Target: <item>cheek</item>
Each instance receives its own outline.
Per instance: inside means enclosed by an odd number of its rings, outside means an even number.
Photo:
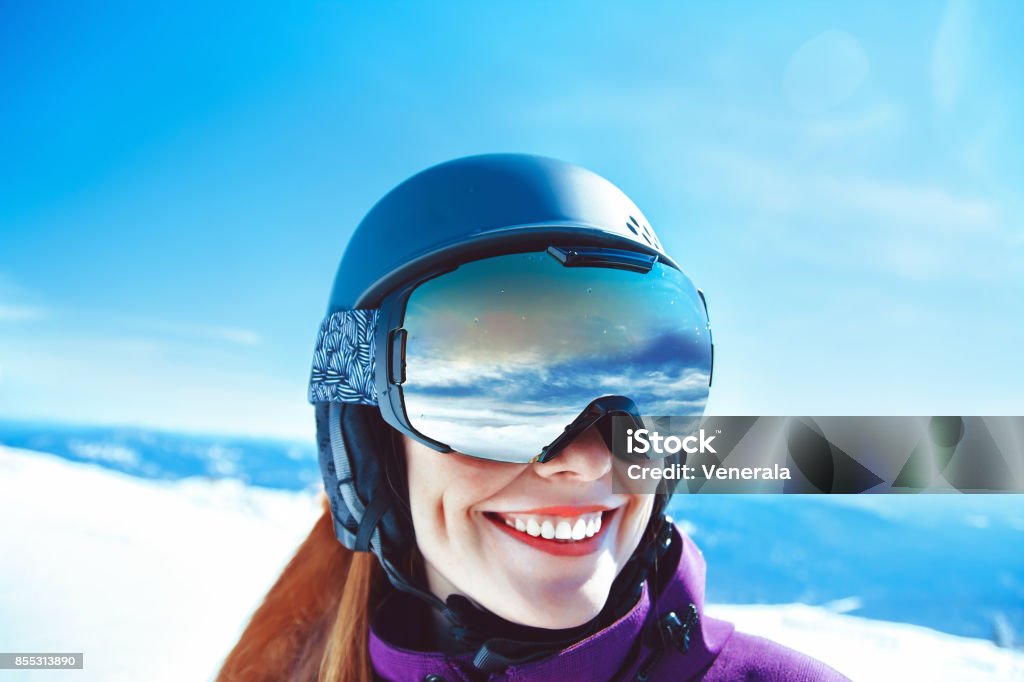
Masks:
[[[480,504],[503,489],[518,472],[514,469],[449,453],[440,453],[430,450],[411,449],[407,461],[409,476],[409,495],[417,541],[425,556],[437,555],[439,560],[444,558],[435,551],[439,548],[461,552],[475,549],[479,544],[474,525],[478,520],[473,512],[480,510]]]
[[[652,511],[654,503],[654,495],[634,495],[627,506],[628,514],[621,530],[620,562],[624,563],[632,554],[639,543]]]

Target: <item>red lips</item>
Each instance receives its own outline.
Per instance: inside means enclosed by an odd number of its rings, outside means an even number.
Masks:
[[[566,517],[575,517],[586,513],[603,512],[612,508],[602,505],[582,505],[578,506],[564,505],[562,506],[552,506],[528,510],[519,510],[513,513],[525,514],[542,515]]]
[[[594,536],[580,540],[560,540],[531,536],[508,525],[499,515],[487,512],[483,515],[499,529],[517,540],[529,546],[553,555],[570,557],[583,556],[600,550],[603,536],[616,510],[593,505],[581,507],[548,507],[519,513],[570,517],[582,514],[603,511],[600,529]]]

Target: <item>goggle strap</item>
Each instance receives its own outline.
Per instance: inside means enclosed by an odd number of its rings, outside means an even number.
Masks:
[[[330,402],[378,405],[375,378],[376,352],[375,341],[380,313],[378,309],[339,310],[324,319],[318,333],[308,393],[309,403]]]

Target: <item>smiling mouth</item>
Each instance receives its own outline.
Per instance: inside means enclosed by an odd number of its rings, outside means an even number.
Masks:
[[[484,512],[485,516],[501,530],[531,546],[557,554],[568,553],[574,554],[594,552],[598,547],[598,541],[616,509],[601,509],[592,511],[579,511],[574,513],[568,510],[560,513],[512,513]]]

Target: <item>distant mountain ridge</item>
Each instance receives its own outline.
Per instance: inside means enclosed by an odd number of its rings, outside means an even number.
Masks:
[[[274,439],[208,435],[194,435],[127,427],[89,427],[22,423],[0,420],[0,444],[51,453],[71,461],[95,463],[105,468],[150,479],[171,480],[198,477],[216,480],[233,479],[249,485],[282,490],[302,490],[321,484],[312,434],[308,444]]]

